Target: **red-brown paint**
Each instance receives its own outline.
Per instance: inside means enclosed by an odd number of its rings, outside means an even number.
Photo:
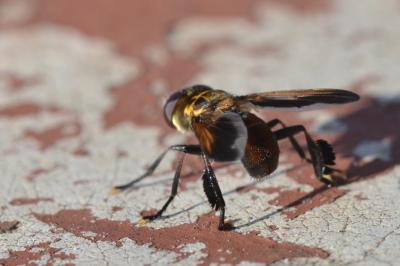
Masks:
[[[34,169],[26,176],[24,178],[29,181],[32,182],[37,178],[42,175],[47,174],[54,170],[57,166],[53,166],[55,167],[47,168],[38,168]]]
[[[166,98],[169,94],[171,90],[176,90],[181,89],[198,70],[199,66],[194,61],[189,58],[171,57],[164,66],[147,66],[145,72],[141,77],[128,83],[113,89],[112,94],[114,101],[113,107],[104,114],[105,127],[109,128],[123,122],[131,122],[140,125],[159,125],[166,131],[168,127],[164,120],[162,113],[162,108],[159,97]],[[166,91],[161,96],[152,94],[149,89],[151,83],[158,80],[164,81],[166,86]]]
[[[62,210],[52,215],[34,213],[35,217],[44,223],[51,224],[75,235],[89,240],[94,242],[99,241],[104,241],[117,242],[121,239],[127,237],[133,240],[140,245],[150,244],[150,246],[158,250],[167,250],[175,252],[179,254],[181,258],[188,256],[180,250],[182,245],[199,242],[204,243],[206,247],[201,251],[208,255],[203,262],[204,266],[213,262],[218,263],[222,262],[236,264],[242,261],[251,261],[269,264],[276,261],[287,258],[304,257],[314,257],[325,258],[329,255],[324,251],[318,248],[313,248],[286,242],[279,243],[270,239],[259,236],[254,232],[245,235],[232,231],[218,231],[217,227],[218,217],[208,214],[200,216],[195,224],[186,224],[159,229],[153,229],[149,227],[136,225],[126,221],[116,221],[94,217],[87,208],[80,210]],[[83,234],[88,231],[95,233],[94,237],[88,237]]]
[[[50,246],[51,242],[42,242],[37,244],[25,247],[25,249],[20,251],[15,251],[9,250],[9,257],[4,259],[0,259],[0,265],[8,266],[17,265],[36,265],[32,261],[37,261],[42,259],[48,257],[44,265],[54,265],[55,260],[69,261],[75,258],[75,254],[67,254],[59,250],[61,249],[54,248]]]
[[[279,227],[275,225],[269,225],[268,228],[271,232],[273,232],[279,229]]]
[[[300,14],[302,15],[306,15],[322,13],[327,13],[333,10],[333,2],[328,0],[320,0],[316,1],[312,0],[267,0],[266,2],[271,5],[275,5],[276,6],[285,8]]]
[[[65,139],[71,138],[79,136],[81,129],[81,124],[77,121],[66,121],[66,122],[49,128],[41,131],[29,130],[24,131],[24,137],[36,140],[39,144],[40,150],[44,150],[50,147],[60,140]]]
[[[21,91],[30,87],[38,84],[42,81],[41,78],[35,76],[31,77],[22,77],[16,74],[2,73],[0,73],[0,78],[5,79],[7,88],[8,88],[8,91],[12,93]]]
[[[368,200],[368,197],[364,195],[361,193],[356,195],[355,194],[354,198],[360,201]]]
[[[121,206],[113,206],[111,210],[112,210],[113,214],[115,212],[117,212],[123,209]]]
[[[0,233],[7,233],[17,229],[18,225],[20,222],[16,220],[11,220],[13,221],[0,221]]]
[[[260,1],[253,1],[239,0],[233,4],[227,0],[215,1],[209,0],[203,1],[171,0],[167,5],[162,1],[136,1],[122,0],[117,2],[102,0],[89,0],[72,5],[66,0],[41,0],[37,2],[40,7],[31,22],[52,22],[77,28],[81,31],[90,35],[102,37],[113,41],[122,53],[139,58],[143,69],[141,77],[126,84],[113,89],[112,95],[115,100],[114,106],[104,114],[105,127],[109,128],[119,123],[130,122],[141,125],[156,125],[166,127],[162,117],[160,98],[167,97],[170,91],[180,89],[200,70],[198,60],[199,56],[195,54],[183,56],[176,54],[169,49],[166,40],[175,23],[182,19],[194,16],[199,16],[221,18],[228,18],[240,16],[251,18],[255,7]],[[166,52],[168,60],[163,64],[153,64],[146,59],[146,50],[150,45],[161,45]],[[166,83],[167,91],[160,95],[153,95],[149,90],[151,83],[160,80]]]
[[[29,205],[34,205],[39,203],[40,202],[52,202],[53,200],[52,198],[38,197],[36,198],[15,198],[9,202],[10,204],[14,206]]]
[[[34,103],[28,102],[24,102],[12,105],[0,109],[0,117],[13,118],[13,119],[18,118],[37,115],[42,112],[59,113],[61,109],[54,107],[46,107],[38,105]]]
[[[348,192],[348,190],[339,189],[334,187],[321,191],[312,196],[311,198],[303,200],[297,205],[295,205],[293,210],[289,209],[282,212],[288,219],[293,219],[317,207],[334,202],[334,201]],[[304,196],[300,196],[298,200],[304,197],[307,197],[307,195],[302,195]],[[290,199],[290,203],[287,205],[293,204],[293,199]],[[282,206],[287,206],[286,204]],[[282,199],[282,197],[278,196],[279,197]]]
[[[86,149],[83,147],[80,147],[76,148],[73,152],[74,155],[80,157],[85,157],[90,155],[90,152]]]
[[[329,188],[324,186],[317,188],[310,192],[305,192],[295,189],[289,190],[279,187],[257,188],[253,186],[248,187],[239,188],[238,192],[245,193],[250,191],[255,190],[259,192],[263,192],[268,194],[277,193],[278,195],[267,203],[277,206],[282,207],[281,213],[286,216],[285,217],[289,219],[293,219],[317,207],[334,202],[338,198],[346,194],[349,190],[345,190],[334,187]]]
[[[121,0],[117,2],[104,0],[87,0],[78,4],[72,4],[67,0],[39,0],[38,5],[40,6],[32,22],[52,22],[65,25],[76,28],[87,34],[102,37],[113,41],[125,53],[138,57],[142,55],[144,48],[151,44],[156,44],[163,43],[175,22],[185,18],[195,16],[200,16],[214,18],[229,18],[239,16],[252,16],[253,10],[259,1],[236,0],[234,5],[230,0],[215,1],[211,0],[198,1],[192,0],[170,0],[167,5],[163,0],[147,1],[139,1]]]

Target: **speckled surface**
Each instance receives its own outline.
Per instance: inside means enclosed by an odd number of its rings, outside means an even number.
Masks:
[[[76,3],[66,0],[0,0],[0,174],[0,265],[44,264],[63,265],[166,265],[252,264],[295,265],[400,265],[400,259],[400,151],[400,88],[398,64],[400,60],[400,1],[358,0],[313,1],[309,0],[227,1],[127,1],[88,0]],[[217,230],[218,217],[210,208],[203,192],[201,178],[202,164],[198,157],[190,156],[185,161],[178,196],[165,213],[167,217],[142,225],[139,214],[160,208],[168,197],[177,155],[170,153],[154,175],[144,180],[133,190],[111,196],[111,187],[128,181],[144,172],[146,168],[169,144],[195,143],[194,136],[180,134],[168,128],[161,113],[163,101],[173,91],[197,82],[238,94],[275,90],[324,87],[342,88],[360,93],[362,100],[350,105],[298,112],[268,109],[259,114],[265,119],[279,118],[289,125],[304,124],[315,138],[329,139],[336,151],[338,167],[348,170],[349,179],[343,186],[327,188],[316,179],[310,166],[301,161],[286,141],[281,142],[280,168],[270,177],[260,182],[253,181],[239,164],[215,164],[215,171],[227,204],[226,215],[236,229],[222,233]]]

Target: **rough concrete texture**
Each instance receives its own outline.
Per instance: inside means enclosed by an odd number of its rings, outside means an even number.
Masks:
[[[400,2],[396,0],[338,0],[198,1],[176,0],[167,1],[90,0],[72,3],[68,0],[0,0],[0,188],[0,265],[43,264],[72,265],[161,265],[174,263],[180,265],[234,264],[313,265],[400,265],[400,91],[399,78],[400,44]],[[359,93],[363,100],[351,105],[300,112],[265,110],[259,114],[267,120],[277,117],[289,124],[305,124],[315,137],[330,140],[337,153],[338,167],[348,170],[348,181],[342,186],[329,188],[317,181],[310,166],[300,160],[287,142],[281,142],[280,166],[274,174],[259,182],[253,181],[239,164],[215,164],[216,173],[227,204],[226,215],[235,228],[224,233],[217,230],[218,217],[210,209],[203,192],[200,176],[203,167],[198,157],[188,157],[185,163],[178,196],[165,213],[165,218],[146,224],[141,223],[140,214],[151,212],[162,206],[169,195],[176,154],[169,154],[156,173],[127,192],[111,195],[111,187],[128,181],[144,172],[146,168],[168,145],[196,141],[192,136],[181,135],[165,126],[161,112],[163,100],[173,91],[194,83],[203,83],[238,94],[284,89],[325,87],[344,88]]]

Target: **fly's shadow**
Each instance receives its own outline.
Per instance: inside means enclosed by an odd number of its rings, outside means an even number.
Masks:
[[[400,101],[394,102],[383,102],[373,98],[365,99],[366,103],[364,103],[362,108],[345,116],[340,119],[347,127],[346,132],[334,141],[332,145],[340,156],[345,157],[353,158],[353,162],[347,171],[348,177],[347,183],[357,182],[357,181],[375,177],[389,170],[400,163]],[[364,142],[382,142],[386,140],[390,142],[389,151],[390,156],[389,160],[384,160],[377,158],[367,162],[363,162],[361,158],[355,157],[354,151],[358,146]]]
[[[304,164],[299,164],[294,166],[277,171],[270,175],[266,177],[261,179],[253,180],[244,185],[242,185],[231,190],[224,192],[222,196],[228,196],[238,192],[245,191],[254,187],[258,184],[265,182],[273,178],[279,178],[279,176],[285,173],[298,170],[303,167],[308,166]],[[279,209],[272,214],[269,214],[267,218],[284,210],[288,208],[294,207],[301,203],[309,198],[311,198],[317,194],[322,192],[329,188],[325,185],[322,187],[326,189],[318,189],[291,203],[284,207]],[[189,207],[173,213],[164,215],[158,219],[162,220],[171,218],[188,212],[200,206],[208,204],[208,200],[204,200]],[[214,169],[222,169],[235,164],[231,163],[226,163],[219,165]],[[202,171],[187,174],[186,177],[189,177],[194,174],[201,174]],[[240,227],[231,227],[231,229],[239,228]],[[229,221],[233,223],[239,220],[235,220],[233,221]],[[247,225],[242,225],[240,228],[245,226]],[[251,225],[250,222],[248,225]]]

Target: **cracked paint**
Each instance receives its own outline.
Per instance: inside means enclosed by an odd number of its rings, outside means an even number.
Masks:
[[[260,237],[254,232],[244,235],[233,232],[219,232],[215,226],[218,217],[211,215],[200,216],[195,224],[186,224],[160,229],[153,229],[120,221],[111,221],[104,219],[98,219],[92,216],[88,210],[64,210],[52,215],[34,214],[36,218],[43,222],[52,224],[74,234],[95,242],[100,241],[118,241],[124,237],[130,238],[140,245],[149,244],[157,249],[168,250],[180,253],[180,257],[185,257],[186,250],[180,250],[180,246],[199,242],[205,244],[204,251],[207,255],[202,263],[206,265],[223,261],[227,263],[236,264],[242,260],[251,260],[255,262],[266,263],[271,263],[285,258],[302,257],[318,257],[325,258],[329,255],[322,250],[286,243],[278,243],[272,240]],[[93,236],[86,236],[82,232],[94,232]],[[214,234],[221,234],[220,238],[214,238]]]
[[[55,248],[50,247],[48,242],[39,243],[28,247],[22,251],[10,251],[8,259],[0,259],[0,263],[6,266],[11,265],[17,265],[26,264],[24,265],[34,264],[33,261],[40,261],[41,264],[54,265],[57,261],[63,263],[72,262],[70,261],[76,257],[72,254],[67,254],[63,252],[59,252],[59,250]]]
[[[0,1],[0,152],[2,156],[0,186],[0,264],[153,265],[261,264],[286,265],[399,265],[400,222],[398,206],[400,185],[399,96],[397,67],[400,53],[398,42],[400,25],[398,1],[367,0],[361,5],[357,0],[313,1],[245,1],[229,2],[172,0],[168,8],[160,8],[160,2],[120,1],[116,4],[108,1],[89,1],[73,4],[66,0]],[[261,180],[252,180],[240,164],[213,164],[225,199],[227,220],[234,226],[232,231],[220,232],[216,229],[218,218],[211,210],[203,192],[201,179],[202,161],[194,155],[186,158],[178,194],[161,219],[142,225],[140,215],[160,208],[169,196],[177,156],[171,151],[154,174],[129,191],[111,196],[111,186],[125,183],[142,174],[156,156],[169,145],[186,142],[196,143],[194,136],[180,135],[167,127],[161,114],[163,101],[172,91],[194,83],[203,83],[237,94],[295,88],[332,87],[354,90],[363,97],[355,104],[297,113],[271,109],[258,113],[264,119],[279,118],[289,125],[304,124],[315,138],[327,139],[337,152],[337,167],[347,171],[348,179],[339,187],[325,187],[315,177],[311,166],[300,159],[287,141],[281,142],[280,166],[274,174]],[[303,135],[297,137],[304,146]]]

